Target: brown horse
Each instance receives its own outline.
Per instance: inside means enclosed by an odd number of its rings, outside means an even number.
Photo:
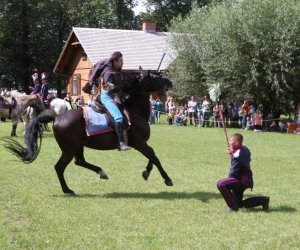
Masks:
[[[29,163],[33,161],[37,158],[41,145],[42,135],[40,128],[40,123],[54,121],[53,128],[55,138],[62,151],[62,154],[55,167],[63,192],[67,194],[75,194],[67,185],[64,176],[64,172],[67,166],[75,156],[75,164],[93,171],[100,175],[101,179],[108,179],[108,175],[100,168],[85,161],[84,154],[84,147],[100,150],[112,150],[117,149],[117,137],[115,132],[95,135],[88,137],[85,130],[85,123],[82,109],[67,111],[56,117],[48,116],[40,116],[31,123],[26,130],[25,141],[27,148],[25,148],[13,139],[7,139],[6,147],[17,156],[25,163]],[[148,123],[150,112],[149,96],[150,92],[162,90],[170,88],[172,84],[169,80],[163,77],[140,71],[140,75],[136,77],[125,78],[123,90],[131,96],[125,101],[125,105],[130,114],[131,126],[128,132],[128,144],[140,152],[149,159],[148,165],[142,175],[145,180],[147,180],[154,165],[156,165],[167,186],[173,186],[172,181],[163,168],[153,149],[146,143],[150,136],[150,127]],[[40,138],[40,143],[37,142]]]

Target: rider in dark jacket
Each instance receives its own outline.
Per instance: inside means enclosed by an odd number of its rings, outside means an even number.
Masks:
[[[124,138],[123,131],[123,116],[116,103],[115,99],[115,95],[118,91],[121,86],[123,80],[123,76],[121,71],[123,64],[123,57],[121,52],[114,52],[109,59],[100,60],[94,67],[89,81],[98,83],[100,81],[102,85],[102,91],[100,97],[101,101],[113,117],[115,124],[115,128],[116,132],[119,142],[119,150],[123,151],[131,149],[126,143]]]
[[[39,94],[41,90],[41,87],[38,76],[38,73],[34,73],[32,76],[33,81],[34,83],[34,87],[31,87],[31,94]]]
[[[43,102],[45,102],[47,100],[48,96],[49,87],[48,84],[48,74],[45,72],[44,71],[41,75],[42,81],[42,85],[41,89],[40,94],[41,97]]]

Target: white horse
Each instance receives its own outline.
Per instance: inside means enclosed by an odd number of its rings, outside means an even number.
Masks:
[[[53,99],[50,103],[50,109],[54,110],[56,115],[58,115],[68,110],[71,110],[72,108],[69,102],[68,102],[64,100],[59,98],[57,98]]]
[[[55,98],[50,101],[50,109],[45,109],[43,113],[44,114],[53,115],[51,116],[56,116],[68,110],[71,110],[72,108],[69,102],[59,98]],[[40,114],[33,108],[32,107],[28,107],[24,113],[23,118],[25,127],[27,127],[28,124]]]
[[[12,126],[11,136],[16,136],[16,131],[17,125],[25,110],[30,106],[35,107],[41,110],[41,113],[45,109],[43,104],[38,95],[30,95],[22,94],[15,90],[11,92],[11,97],[9,98],[5,98],[7,102],[12,104],[12,108],[11,115],[13,125]],[[0,117],[3,117],[8,118],[9,116],[9,109],[4,107],[0,108]],[[15,102],[15,104],[12,103]]]

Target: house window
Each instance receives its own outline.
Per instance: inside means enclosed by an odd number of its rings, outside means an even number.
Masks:
[[[73,95],[80,95],[80,75],[78,74],[74,74],[72,77],[72,91]]]

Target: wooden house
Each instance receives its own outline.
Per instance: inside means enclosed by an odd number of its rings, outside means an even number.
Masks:
[[[156,24],[152,22],[143,23],[143,30],[133,30],[101,29],[95,28],[73,28],[58,59],[53,72],[67,77],[67,90],[74,98],[82,94],[87,101],[88,97],[81,89],[89,79],[89,75],[93,65],[102,59],[109,58],[114,51],[120,51],[123,55],[124,62],[123,69],[124,74],[138,71],[139,66],[142,66],[144,70],[157,71],[158,67],[162,70],[166,70],[169,65],[176,56],[168,44],[168,40],[170,37],[170,33],[164,32],[156,32]]]

